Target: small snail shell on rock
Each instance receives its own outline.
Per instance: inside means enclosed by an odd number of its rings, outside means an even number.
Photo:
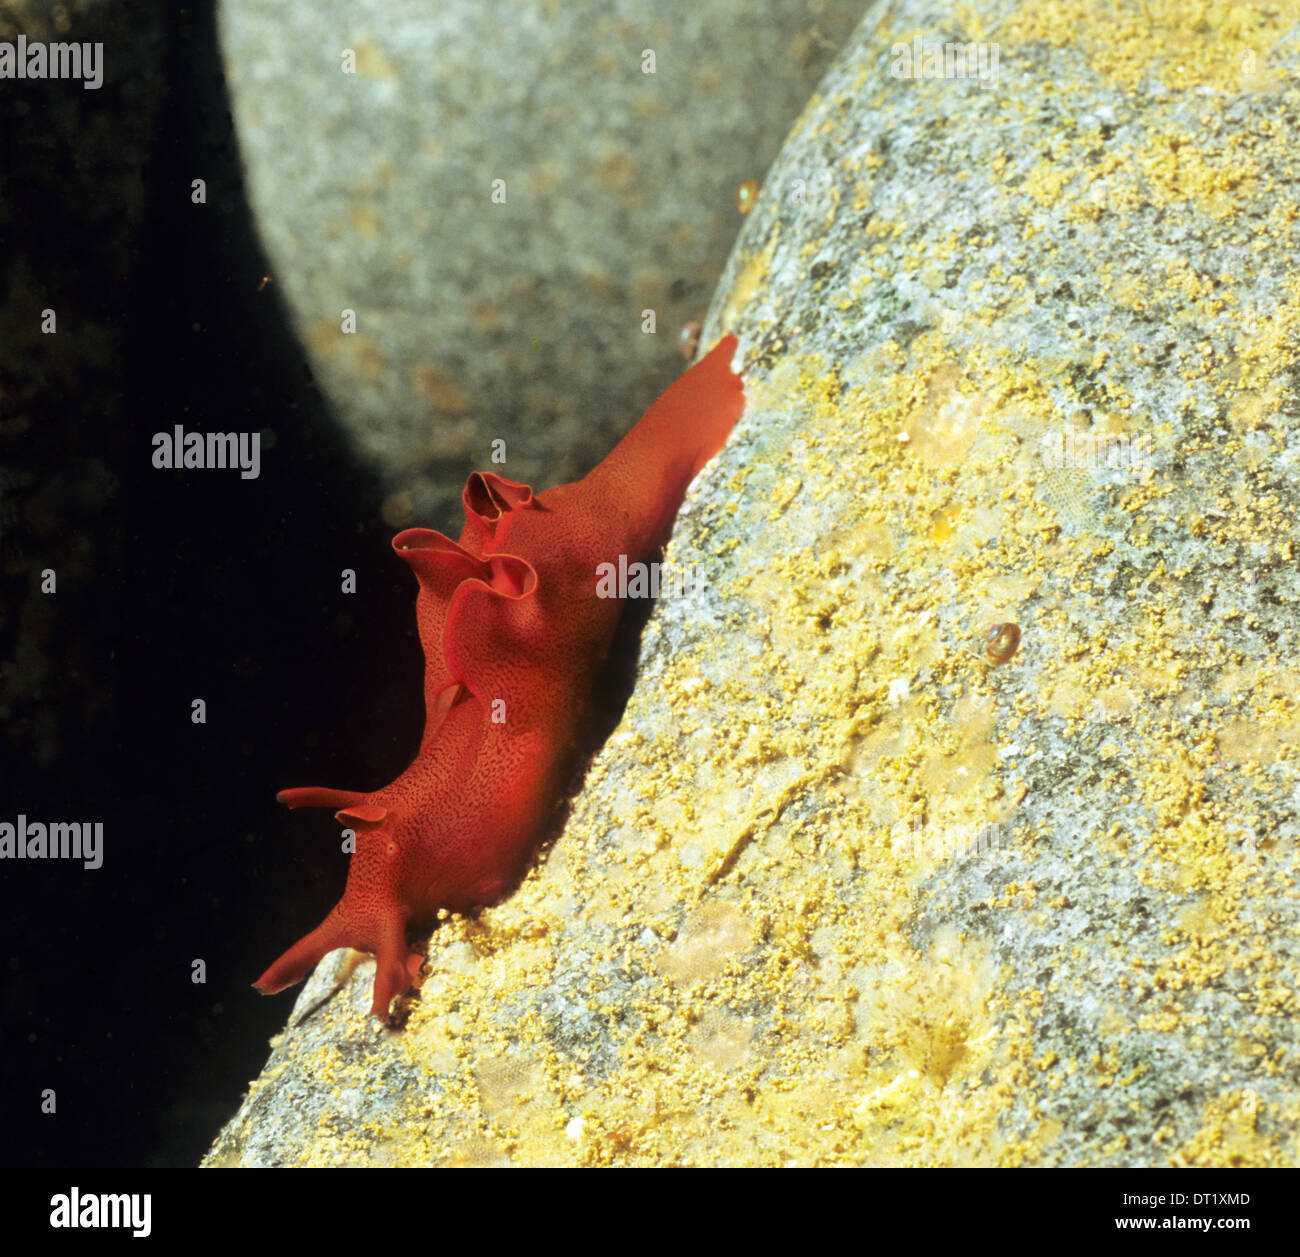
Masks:
[[[989,630],[986,639],[985,655],[989,663],[995,666],[1003,665],[1010,661],[1017,651],[1021,635],[1020,626],[1014,622],[1008,622],[993,625]]]

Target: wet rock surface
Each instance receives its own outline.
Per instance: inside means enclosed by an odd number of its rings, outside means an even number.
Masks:
[[[573,479],[593,467],[682,365],[674,344],[684,322],[701,319],[738,230],[737,185],[762,176],[811,90],[866,6],[861,0],[790,5],[783,0],[520,4],[503,14],[480,5],[399,0],[378,3],[223,0],[221,36],[251,195],[275,276],[337,417],[390,492],[383,513],[389,525],[451,526],[466,473],[486,465],[541,488]]]

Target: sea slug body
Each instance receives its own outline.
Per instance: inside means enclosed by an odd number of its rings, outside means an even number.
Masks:
[[[563,789],[579,724],[620,618],[621,599],[597,596],[597,569],[602,563],[643,561],[663,542],[691,480],[725,442],[744,406],[741,378],[729,368],[737,339],[729,335],[665,391],[601,464],[581,480],[534,495],[529,487],[489,473],[472,473],[463,494],[465,523],[458,541],[429,529],[408,529],[394,538],[394,551],[410,565],[418,581],[416,613],[425,660],[425,729],[417,755],[405,773],[375,792],[296,787],[276,796],[289,807],[329,807],[357,835],[344,894],[322,923],[277,959],[254,985],[268,995],[299,982],[327,952],[345,945],[377,956],[371,1013],[382,1017],[416,977],[424,955],[407,944],[407,928],[431,920],[440,908],[465,911],[497,901],[518,880]]]

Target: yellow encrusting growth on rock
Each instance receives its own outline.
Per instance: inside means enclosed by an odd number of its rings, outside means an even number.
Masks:
[[[1278,31],[1296,19],[1295,0],[1148,0],[1136,5],[1117,0],[1029,0],[984,38],[997,38],[1010,46],[1039,40],[1054,48],[1078,51],[1091,71],[1128,91],[1136,88],[1150,76],[1158,76],[1171,91],[1212,88],[1224,91],[1272,89],[1280,76],[1272,67],[1270,57]]]

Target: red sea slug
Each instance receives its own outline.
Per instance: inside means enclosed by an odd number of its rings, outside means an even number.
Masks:
[[[597,567],[606,563],[643,561],[663,542],[691,480],[725,442],[744,406],[741,378],[729,368],[737,339],[729,335],[661,395],[605,460],[581,480],[534,495],[529,487],[488,473],[472,473],[463,494],[466,521],[458,542],[429,529],[407,529],[392,544],[419,579],[416,613],[425,660],[425,731],[413,764],[389,786],[368,793],[301,786],[276,796],[290,807],[330,807],[357,836],[344,894],[322,923],[283,954],[254,984],[271,995],[300,981],[327,952],[345,945],[377,956],[371,1013],[385,1017],[392,999],[410,986],[424,958],[407,943],[407,928],[431,920],[439,909],[465,911],[497,901],[519,877],[566,782],[575,735],[620,618],[621,599],[597,596]]]

